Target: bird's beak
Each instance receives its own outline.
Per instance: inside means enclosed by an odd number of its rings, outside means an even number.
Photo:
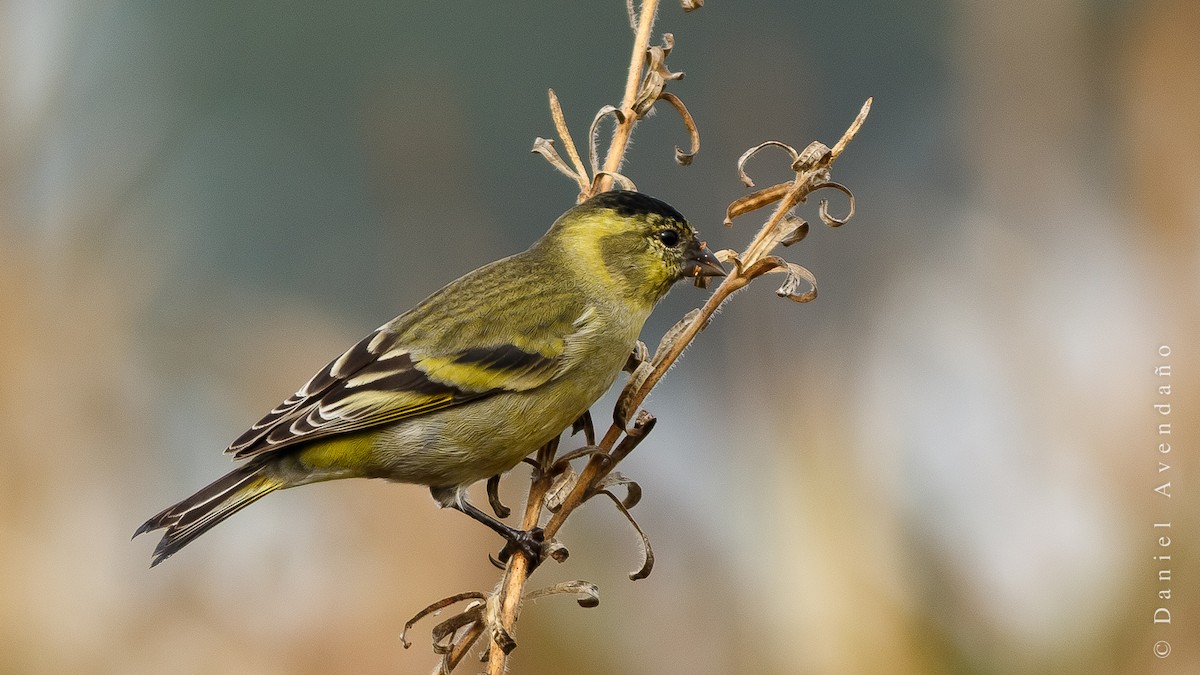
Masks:
[[[685,276],[698,278],[702,277],[725,276],[726,272],[720,262],[707,247],[704,242],[694,242],[685,259],[683,271]]]

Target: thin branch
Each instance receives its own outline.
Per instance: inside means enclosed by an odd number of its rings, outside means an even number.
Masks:
[[[600,176],[594,187],[593,194],[609,190],[613,184],[611,175],[619,172],[637,117],[633,110],[636,100],[649,47],[659,0],[643,0],[638,20],[621,108],[625,118],[616,125],[603,168],[609,175]]]
[[[873,101],[873,97],[869,97],[864,103],[855,119],[851,125],[831,150],[831,161],[837,159],[857,134],[869,114]]]
[[[495,619],[499,628],[509,635],[513,632],[519,612],[525,582],[530,572],[528,559],[519,553],[510,556],[498,596],[498,615]],[[551,471],[558,445],[558,438],[538,450],[534,479],[531,483],[522,525],[524,529],[529,530],[537,526],[545,497],[554,479]],[[506,669],[508,652],[498,641],[492,640],[489,645],[487,675],[503,675]]]

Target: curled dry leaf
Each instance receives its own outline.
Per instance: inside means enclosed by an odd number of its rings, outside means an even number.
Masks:
[[[420,620],[449,606],[465,600],[471,600],[486,601],[487,595],[483,592],[464,592],[440,600],[421,610],[406,623],[400,637],[402,644],[406,649],[411,647],[411,643],[407,638],[408,631]],[[473,601],[465,611],[479,611],[482,617],[482,611]]]
[[[604,477],[599,483],[598,488],[611,492],[612,487],[626,487],[626,497],[621,502],[623,506],[628,509],[632,509],[640,502],[642,495],[642,489],[638,483],[615,471]]]
[[[584,433],[585,442],[589,446],[595,446],[595,433],[593,421],[589,411],[585,411],[572,425],[572,435],[578,434],[582,430]]]
[[[833,160],[832,150],[827,146],[819,141],[813,141],[802,151],[797,155],[793,155],[792,170],[798,173],[820,169],[827,169]]]
[[[784,217],[782,225],[783,233],[779,243],[786,247],[790,246],[803,240],[809,232],[809,226],[808,222],[792,213],[788,213]]]
[[[598,193],[599,189],[600,177],[607,176],[611,177],[616,184],[623,190],[637,191],[638,189],[632,180],[622,174],[616,172],[602,171],[598,171],[593,180],[592,189]]]
[[[594,177],[600,173],[599,142],[599,132],[600,124],[607,116],[612,116],[618,125],[624,123],[625,119],[624,113],[619,109],[611,105],[604,105],[596,114],[589,128],[589,159]]]
[[[631,413],[631,403],[653,370],[663,361],[686,330],[688,326],[700,313],[700,309],[696,308],[689,312],[664,333],[655,351],[653,358],[640,364],[629,377],[618,398],[614,411],[614,419],[620,427],[625,427]]]
[[[623,369],[625,372],[632,373],[636,371],[637,367],[649,359],[649,353],[646,344],[642,341],[638,339]]]
[[[582,596],[576,600],[581,607],[589,608],[598,606],[600,599],[598,587],[593,583],[581,580],[559,582],[553,586],[543,588],[528,592],[524,597],[525,600],[532,600],[553,595],[564,594],[570,594]]]
[[[574,487],[578,479],[578,475],[569,464],[564,464],[564,469],[554,479],[544,498],[544,502],[547,508],[552,512],[557,512],[566,498]]]
[[[568,549],[562,544],[556,540],[552,540],[546,545],[546,556],[560,563],[564,562],[568,559],[570,554]]]
[[[509,632],[501,625],[497,622],[492,624],[492,640],[501,650],[505,655],[509,654],[516,648],[517,644],[515,640]]]
[[[643,360],[631,374],[622,390],[614,407],[614,420],[619,427],[625,427],[632,412],[631,403],[635,394],[641,387],[653,370],[653,364],[648,360]]]
[[[632,106],[632,110],[638,119],[643,118],[651,109],[656,101],[661,97],[667,81],[683,79],[684,72],[671,72],[666,66],[665,61],[674,46],[674,39],[672,33],[664,33],[662,46],[648,47],[648,62],[646,68],[646,72]]]
[[[665,58],[669,55],[675,44],[673,33],[664,32],[662,36],[662,45],[657,49],[661,49],[662,53],[662,63],[658,64],[659,66],[663,66],[665,70]],[[673,74],[666,79],[681,79],[683,76],[682,72],[677,74]],[[656,49],[652,47],[651,49]]]
[[[540,137],[536,137],[531,152],[543,156],[553,167],[579,184],[580,176],[573,171],[560,156],[554,146],[553,140]],[[587,183],[586,177],[581,185],[581,189],[586,189]]]
[[[817,297],[817,288],[815,276],[808,269],[793,263],[786,263],[786,271],[787,277],[784,282],[776,291],[777,295],[799,303],[809,302]],[[802,284],[807,284],[808,290],[801,292],[797,292]]]
[[[485,603],[481,601],[473,601],[460,613],[452,616],[434,626],[431,631],[433,638],[433,652],[441,654],[450,654],[458,642],[455,638],[455,634],[461,629],[471,624],[483,622]]]
[[[585,446],[563,454],[554,462],[554,476],[565,469],[563,467],[573,460],[594,455],[600,452],[597,446],[589,444]]]
[[[610,491],[606,489],[599,492],[610,498],[618,510],[622,513],[638,535],[641,543],[642,563],[639,568],[628,574],[630,579],[634,581],[648,577],[653,568],[654,556],[648,537],[638,524],[624,503]]]
[[[748,187],[752,187],[756,186],[745,170],[745,165],[748,160],[764,148],[771,147],[777,147],[785,150],[794,164],[797,160],[798,154],[793,147],[779,141],[769,140],[744,152],[739,158],[736,165],[740,180]]]
[[[841,218],[830,215],[828,211],[828,200],[822,199],[819,203],[818,213],[823,222],[830,227],[837,227],[845,224],[853,217],[855,210],[855,198],[851,191],[845,186],[835,182],[830,181],[819,184],[813,187],[814,191],[827,188],[834,189],[841,192],[847,196],[849,204],[848,211],[846,215]]]
[[[625,436],[609,454],[609,466],[615,466],[639,445],[642,440],[652,431],[656,423],[656,417],[643,409],[638,411],[637,415],[633,422],[632,426],[625,430]]]
[[[752,280],[767,273],[782,271],[788,265],[787,261],[778,256],[772,255],[767,255],[755,261],[751,264],[743,269],[743,273],[746,277]]]
[[[501,477],[498,473],[487,480],[486,487],[488,500],[491,507],[496,516],[501,519],[507,518],[511,514],[511,510],[503,503],[499,496],[498,490]]]
[[[685,153],[679,146],[675,146],[675,161],[682,166],[687,166],[691,164],[695,155],[700,151],[700,136],[694,120],[683,102],[676,96],[669,92],[662,92],[659,98],[671,104],[679,114],[689,134],[691,142],[690,151]]]
[[[449,645],[443,655],[438,667],[434,672],[440,675],[450,675],[473,646],[478,639],[483,634],[484,624],[481,620],[469,624]]]
[[[740,271],[741,264],[737,250],[731,249],[722,249],[714,252],[714,256],[722,263],[733,263]]]

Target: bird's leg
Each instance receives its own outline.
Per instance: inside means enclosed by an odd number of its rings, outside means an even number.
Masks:
[[[506,562],[514,551],[519,551],[525,555],[530,564],[531,569],[536,567],[541,561],[543,557],[544,534],[541,527],[535,527],[528,530],[522,530],[511,527],[490,516],[472,505],[464,499],[453,507],[494,530],[507,540],[507,544],[499,553],[498,558],[502,563]]]
[[[435,500],[445,507],[449,507],[458,510],[493,530],[506,539],[507,545],[500,551],[499,558],[501,562],[507,561],[514,551],[519,551],[525,555],[532,569],[540,563],[543,557],[544,534],[542,528],[536,527],[529,530],[520,530],[507,525],[474,506],[466,500],[465,490],[457,488],[429,488]]]

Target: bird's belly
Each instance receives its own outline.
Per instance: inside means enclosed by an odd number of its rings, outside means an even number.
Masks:
[[[572,390],[579,382],[555,382],[531,391],[499,394],[450,409],[403,421],[380,430],[373,440],[372,475],[397,481],[440,487],[467,485],[511,469],[524,458],[555,437],[582,415],[611,384],[619,370],[619,365],[610,376],[595,382],[585,391]]]

